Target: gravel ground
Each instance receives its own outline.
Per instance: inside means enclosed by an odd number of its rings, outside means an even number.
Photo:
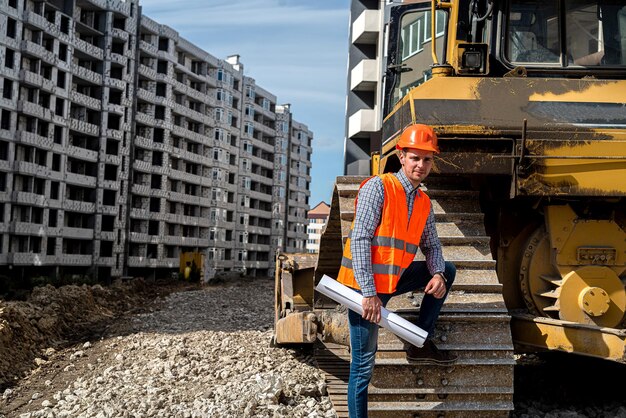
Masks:
[[[0,405],[0,416],[27,418],[44,417],[264,417],[332,417],[336,415],[327,396],[323,374],[312,366],[312,357],[308,353],[296,350],[270,347],[273,299],[273,280],[257,280],[233,285],[224,285],[170,294],[159,309],[134,316],[109,328],[101,338],[55,353],[18,386],[4,391]]]
[[[128,417],[334,417],[335,413],[326,394],[323,374],[312,366],[312,357],[308,351],[270,347],[273,310],[273,280],[256,280],[189,289],[169,294],[150,308],[111,323],[89,339],[65,348],[49,348],[42,357],[34,360],[38,367],[0,395],[0,418],[71,417],[87,418]],[[515,407],[512,418],[558,418],[609,417],[626,418],[626,397],[620,382],[626,374],[626,366],[569,355],[520,355],[515,371]]]

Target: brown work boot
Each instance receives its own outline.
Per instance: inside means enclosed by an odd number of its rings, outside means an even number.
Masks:
[[[449,365],[455,362],[457,359],[456,355],[444,350],[439,350],[433,342],[429,339],[427,339],[421,348],[410,344],[406,351],[407,361],[412,364],[437,365]]]

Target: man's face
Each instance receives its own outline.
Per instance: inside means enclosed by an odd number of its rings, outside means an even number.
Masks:
[[[433,152],[416,149],[407,149],[400,151],[400,160],[402,167],[404,173],[414,187],[417,187],[428,175],[432,167],[433,161]]]

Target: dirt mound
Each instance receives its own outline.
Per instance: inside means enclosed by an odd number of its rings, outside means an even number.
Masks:
[[[26,373],[61,347],[104,328],[113,318],[125,313],[137,310],[160,295],[169,293],[168,286],[147,285],[141,278],[127,283],[116,283],[109,287],[84,285],[80,286],[72,285],[56,288],[50,285],[35,288],[27,301],[0,301],[0,392]]]

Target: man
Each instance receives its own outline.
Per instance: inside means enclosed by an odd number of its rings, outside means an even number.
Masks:
[[[424,296],[421,306],[417,325],[429,333],[429,337],[422,348],[405,343],[407,361],[418,364],[450,364],[456,360],[456,356],[438,349],[432,341],[433,331],[442,306],[455,277],[456,270],[453,264],[444,261],[441,246],[435,227],[434,212],[428,196],[417,188],[428,175],[432,167],[434,154],[439,152],[436,133],[427,125],[413,124],[403,131],[396,146],[402,168],[396,173],[388,173],[372,177],[362,183],[357,197],[355,217],[349,237],[345,245],[338,281],[361,292],[363,296],[363,316],[349,310],[349,323],[352,357],[348,390],[348,405],[350,418],[367,417],[367,389],[372,375],[377,348],[378,326],[381,316],[381,307],[386,305],[390,297],[424,288]],[[425,256],[425,261],[413,261],[419,246]]]

